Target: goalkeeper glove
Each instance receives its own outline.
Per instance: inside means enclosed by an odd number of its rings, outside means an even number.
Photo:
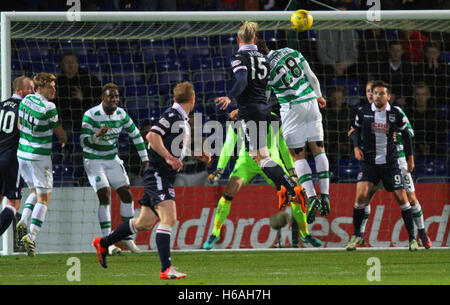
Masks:
[[[208,178],[207,179],[209,184],[213,184],[220,179],[224,171],[224,169],[218,168],[213,173],[209,174]]]

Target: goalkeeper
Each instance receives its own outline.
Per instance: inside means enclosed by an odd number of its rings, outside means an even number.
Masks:
[[[214,227],[210,236],[202,248],[207,250],[212,249],[214,245],[219,239],[222,226],[229,214],[232,200],[242,187],[250,182],[255,176],[260,175],[272,186],[275,184],[268,178],[242,145],[238,153],[238,158],[229,179],[227,187],[223,195],[218,201],[214,222]],[[293,167],[293,162],[283,138],[281,129],[276,133],[272,134],[272,126],[269,125],[267,140],[270,157],[273,161],[280,165],[283,169],[291,177],[295,176],[295,171]],[[228,124],[226,139],[220,155],[217,168],[208,178],[208,182],[211,184],[220,179],[238,141],[238,137],[242,137],[242,131],[234,128]],[[298,203],[291,202],[292,214],[300,229],[301,238],[303,243],[309,243],[318,248],[322,245],[321,241],[310,235],[307,227],[306,214]],[[275,121],[279,121],[279,117],[271,112],[271,122]],[[229,114],[232,119],[235,119],[237,110]],[[279,158],[281,154],[283,161]],[[284,166],[283,160],[286,166]]]

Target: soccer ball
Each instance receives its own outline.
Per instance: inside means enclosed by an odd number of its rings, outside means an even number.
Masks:
[[[313,18],[311,14],[306,10],[301,9],[296,11],[291,15],[291,26],[295,31],[299,31],[300,32],[309,30],[312,26],[313,22]]]

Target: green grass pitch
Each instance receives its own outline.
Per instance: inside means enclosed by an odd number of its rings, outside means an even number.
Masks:
[[[264,251],[196,251],[190,252],[172,251],[172,263],[189,276],[184,279],[173,281],[163,281],[159,279],[159,270],[160,264],[157,252],[152,251],[139,254],[125,253],[120,256],[108,257],[109,268],[104,269],[98,264],[94,253],[72,254],[38,254],[33,258],[24,255],[0,256],[0,285],[19,285],[101,285],[160,285],[164,284],[175,285],[298,285],[323,284],[340,285],[353,284],[357,285],[418,284],[450,285],[450,249],[441,249],[421,250],[414,253],[404,250],[381,250],[371,251],[359,249],[354,252],[333,250],[306,251],[290,249],[286,251],[276,249]],[[376,275],[373,264],[368,264],[368,260],[373,257],[378,258],[380,281],[368,281],[368,274]],[[73,256],[79,263],[80,281],[70,281],[66,274],[74,274],[75,265],[69,262]]]

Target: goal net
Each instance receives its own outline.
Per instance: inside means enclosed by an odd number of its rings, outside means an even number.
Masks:
[[[265,40],[272,50],[288,46],[300,50],[320,80],[322,92],[328,103],[327,109],[322,110],[326,150],[330,165],[330,192],[332,211],[328,217],[317,217],[315,223],[309,226],[310,233],[323,241],[325,247],[342,247],[352,234],[352,209],[359,164],[354,158],[347,132],[354,117],[353,107],[366,98],[366,81],[381,78],[393,85],[393,103],[405,109],[415,131],[416,169],[414,174],[417,196],[422,206],[426,225],[435,246],[449,246],[448,219],[450,211],[448,188],[448,154],[450,139],[447,128],[449,118],[450,16],[449,11],[391,11],[373,12],[361,11],[331,12],[313,11],[314,23],[312,30],[300,33],[290,30],[290,12],[241,12],[111,13],[101,12],[62,13],[48,12],[36,13],[2,12],[1,68],[2,101],[10,97],[12,80],[21,75],[32,76],[40,72],[48,72],[58,75],[56,104],[64,127],[69,136],[69,147],[62,151],[55,138],[52,151],[54,188],[46,219],[36,241],[37,252],[67,252],[92,251],[90,244],[93,237],[102,235],[97,216],[98,200],[85,175],[80,144],[81,115],[91,106],[100,103],[101,86],[112,81],[119,86],[121,98],[120,107],[124,108],[143,134],[172,102],[172,88],[180,81],[192,81],[196,91],[196,112],[201,114],[203,125],[196,126],[204,139],[214,133],[204,127],[206,122],[216,121],[223,125],[228,120],[227,113],[214,106],[214,98],[226,95],[234,82],[229,57],[237,50],[236,33],[243,20],[259,21],[259,38]],[[177,249],[199,249],[211,232],[216,204],[222,194],[236,160],[232,157],[219,184],[210,186],[206,182],[206,176],[213,170],[196,161],[187,158],[184,171],[176,182],[178,218],[172,246]],[[277,211],[275,191],[260,177],[256,177],[251,184],[243,188],[234,200],[217,248],[265,248],[274,246],[278,241],[277,232],[269,227],[269,217]],[[372,212],[366,227],[366,240],[370,247],[404,246],[407,239],[399,209],[392,195],[380,190],[372,202]],[[130,178],[137,214],[140,210],[137,201],[144,192],[139,174],[140,160],[132,143],[125,132],[119,137],[118,150]],[[136,241],[142,249],[156,249],[152,232],[138,234]],[[111,208],[113,230],[120,222],[120,200],[113,191]],[[13,242],[13,229],[3,236],[2,253],[21,251]],[[290,247],[293,241],[290,226],[281,229],[281,245]],[[67,77],[63,71],[74,57],[79,69],[75,79]],[[317,182],[314,158],[309,154],[308,161],[312,170],[312,178]]]

